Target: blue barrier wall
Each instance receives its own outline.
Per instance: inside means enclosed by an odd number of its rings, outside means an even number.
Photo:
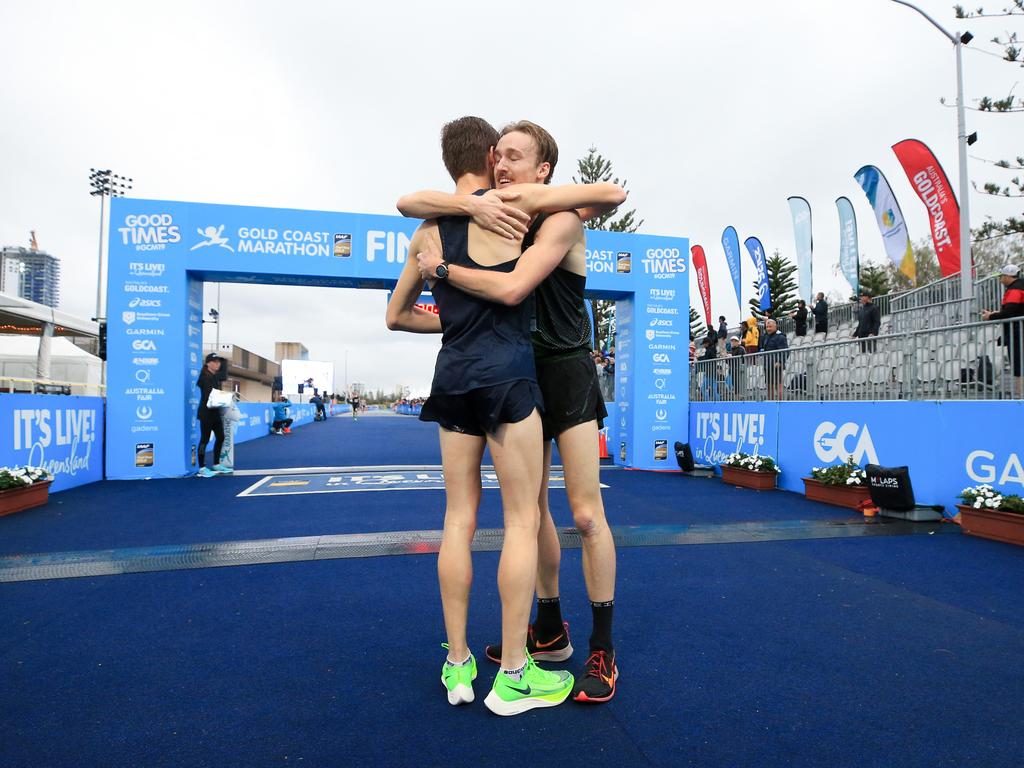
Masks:
[[[202,365],[203,281],[391,289],[408,257],[409,240],[419,222],[399,217],[115,198],[111,202],[107,297],[108,330],[107,475],[115,480],[181,476],[195,469],[189,458],[198,439],[196,382]],[[684,238],[595,231],[587,233],[587,292],[617,301],[616,361],[618,428],[613,452],[618,463],[641,469],[671,468],[671,443],[686,436],[689,367],[687,359],[689,242]]]
[[[0,399],[0,465],[9,467],[26,465],[43,467],[56,476],[50,492],[55,492],[102,479],[103,459],[103,398],[55,395],[3,394]]]
[[[1018,427],[1024,417],[1024,401],[933,401],[913,402],[871,402],[691,403],[690,434],[695,461],[715,465],[733,451],[772,455],[782,468],[778,487],[802,493],[802,477],[808,476],[811,468],[840,463],[851,455],[858,464],[877,463],[887,466],[908,466],[918,503],[952,506],[963,487],[989,482],[1006,493],[1024,495],[1024,450]]]

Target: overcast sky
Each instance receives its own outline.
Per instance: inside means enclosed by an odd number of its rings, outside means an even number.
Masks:
[[[927,216],[889,147],[903,138],[919,138],[931,147],[956,185],[956,111],[939,103],[956,99],[953,46],[914,11],[889,1],[590,2],[439,3],[97,2],[25,2],[0,4],[5,64],[0,70],[0,244],[26,245],[33,228],[42,248],[63,259],[62,309],[87,317],[94,315],[99,205],[88,193],[89,167],[109,167],[136,180],[133,197],[390,214],[403,191],[451,186],[439,159],[438,132],[444,121],[465,114],[479,114],[497,125],[527,117],[549,128],[561,146],[555,180],[569,181],[578,159],[594,144],[625,179],[646,233],[687,237],[705,247],[710,263],[715,314],[739,317],[719,240],[725,225],[761,238],[767,251],[795,252],[787,196],[803,195],[813,208],[815,290],[850,290],[834,270],[839,256],[835,198],[843,194],[854,202],[863,259],[882,260],[882,240],[853,174],[864,163],[884,170],[903,209],[912,239],[928,235]],[[348,379],[387,389],[403,383],[422,393],[429,385],[438,340],[386,331],[384,292],[224,285],[220,338],[272,358],[274,340],[302,340],[316,359],[335,360],[340,382],[347,349]],[[967,102],[1008,93],[1024,70],[978,51],[1001,52],[989,38],[1023,26],[1020,18],[957,22],[947,1],[921,0],[920,5],[951,30],[970,28],[976,39],[965,51]],[[1021,155],[1024,116],[968,113],[968,130],[980,133],[971,155],[994,159]],[[1018,213],[1020,204],[971,193],[972,222]],[[1013,174],[970,161],[972,179],[1005,181]],[[749,294],[754,268],[744,256],[744,298]]]

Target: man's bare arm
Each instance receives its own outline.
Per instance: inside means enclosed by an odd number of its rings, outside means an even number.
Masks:
[[[399,202],[399,209],[404,215],[427,218],[449,215],[470,215],[478,226],[508,237],[511,225],[508,220],[516,215],[514,231],[517,237],[526,232],[526,224],[535,214],[587,208],[586,219],[612,211],[626,199],[626,192],[621,186],[606,182],[591,184],[569,184],[556,186],[540,184],[518,184],[499,190],[493,190],[482,196],[453,194],[427,191],[405,196]],[[503,206],[500,211],[487,210],[486,206],[494,207],[496,199],[500,199]]]
[[[439,316],[414,306],[422,291],[424,281],[420,276],[417,264],[411,257],[406,262],[387,307],[386,314],[386,322],[389,329],[418,333],[440,333],[442,330]],[[420,227],[414,235],[410,243],[410,253],[415,253],[416,249],[430,247],[430,239],[425,232],[425,228],[430,228],[436,225],[431,224]]]
[[[448,281],[455,287],[477,297],[509,306],[520,304],[558,265],[582,235],[582,225],[574,211],[556,213],[544,222],[533,245],[523,253],[512,273],[462,267],[458,265],[448,265]],[[440,254],[433,248],[417,252],[410,248],[410,253],[416,252],[420,278],[427,275],[433,276],[437,265],[442,261]]]
[[[449,215],[472,217],[477,225],[510,239],[520,239],[527,232],[530,216],[518,208],[508,204],[520,197],[519,192],[512,190],[491,190],[483,195],[459,195],[427,190],[403,196],[397,203],[397,207],[402,216],[426,219]]]

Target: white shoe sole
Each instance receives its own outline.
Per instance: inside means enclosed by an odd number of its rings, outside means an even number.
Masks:
[[[533,698],[522,699],[514,702],[508,702],[500,698],[493,689],[486,697],[484,703],[491,712],[500,716],[514,716],[536,708],[553,707],[561,704],[569,697],[573,686],[569,686],[561,699],[555,701]]]
[[[475,700],[475,695],[471,686],[457,684],[453,690],[447,690],[443,674],[440,679],[443,687],[446,689],[449,703],[454,706],[471,703]],[[472,680],[476,680],[477,674],[473,673]]]
[[[472,687],[463,685],[457,685],[454,689],[447,691],[448,703],[454,706],[471,703],[475,700],[475,695]]]

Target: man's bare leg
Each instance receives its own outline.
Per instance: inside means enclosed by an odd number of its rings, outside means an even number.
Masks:
[[[592,602],[606,602],[614,599],[616,564],[614,541],[606,519],[600,489],[600,462],[598,454],[598,433],[596,420],[569,428],[560,434],[557,440],[562,461],[568,498],[574,522],[582,541],[584,574],[588,595]]]
[[[589,652],[583,673],[577,677],[572,697],[579,702],[599,703],[610,700],[615,694],[618,667],[612,637],[616,564],[614,541],[606,519],[600,491],[600,462],[598,454],[597,421],[591,421],[567,429],[557,439],[562,460],[567,491],[574,522],[582,540],[584,577],[591,603],[593,625],[589,643]]]
[[[500,488],[505,522],[504,540],[498,570],[498,582],[502,605],[502,654],[501,665],[503,669],[519,669],[525,662],[526,637],[537,570],[537,547],[539,524],[538,496],[542,472],[541,425],[539,414],[535,410],[529,417],[517,423],[501,425],[497,432],[487,438]]]
[[[462,662],[470,655],[466,634],[469,597],[473,574],[471,552],[472,539],[476,529],[476,521],[481,492],[480,466],[485,444],[484,437],[453,432],[441,428],[439,434],[445,485],[446,506],[442,539],[438,556],[438,574],[450,661]]]
[[[540,512],[540,528],[538,538],[538,562],[536,591],[539,600],[559,597],[559,574],[561,550],[556,528],[549,508],[548,489],[553,449],[551,441],[545,441],[544,448],[542,482],[538,499]]]

